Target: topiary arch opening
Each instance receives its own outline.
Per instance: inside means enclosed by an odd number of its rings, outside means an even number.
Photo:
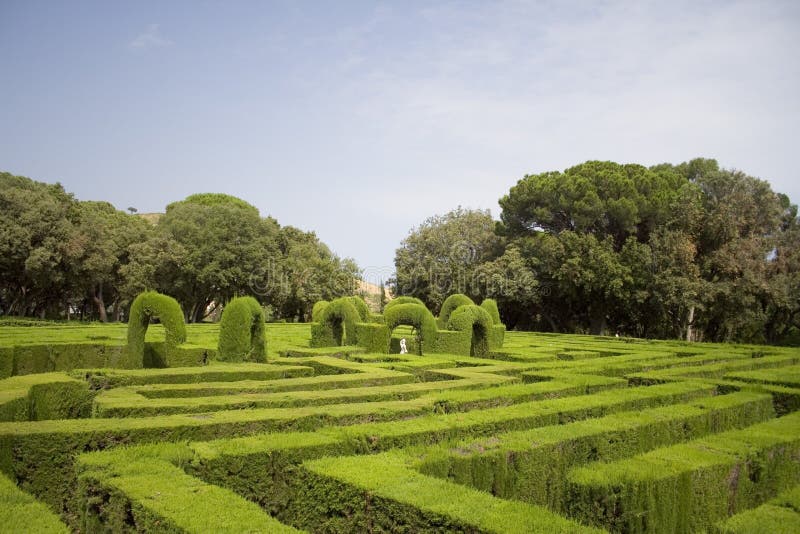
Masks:
[[[386,309],[384,315],[385,323],[390,333],[397,327],[401,325],[408,325],[413,327],[416,331],[416,335],[419,341],[417,353],[423,355],[423,347],[426,342],[432,344],[435,342],[438,330],[435,319],[430,311],[423,305],[412,303],[405,304],[398,304]]]
[[[145,336],[151,319],[158,318],[165,328],[165,344],[168,351],[182,343],[186,340],[186,330],[183,312],[178,302],[172,297],[153,291],[140,293],[133,302],[130,309],[127,335],[128,349],[135,357],[144,359],[145,343]]]
[[[325,340],[318,340],[323,343],[315,346],[324,346],[332,344],[336,346],[349,345],[355,345],[357,342],[356,329],[356,324],[362,320],[356,308],[348,297],[342,297],[332,301],[324,308],[320,314],[319,325],[321,329],[321,336],[329,338]]]
[[[481,357],[486,356],[489,352],[489,339],[490,331],[493,325],[492,318],[484,308],[474,305],[462,305],[455,309],[450,316],[448,323],[448,329],[463,332],[468,332],[471,337],[470,348],[470,356]]]
[[[221,318],[218,351],[218,360],[236,362],[245,361],[266,362],[265,319],[263,309],[258,301],[252,297],[238,297],[231,300],[225,307]]]

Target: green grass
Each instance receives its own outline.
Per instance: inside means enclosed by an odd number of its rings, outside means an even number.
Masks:
[[[790,490],[800,482],[800,353],[797,349],[507,332],[503,347],[480,358],[450,354],[378,354],[359,347],[310,347],[311,327],[307,324],[266,324],[267,363],[226,363],[214,361],[220,328],[213,324],[187,325],[187,342],[170,354],[164,351],[162,325],[149,325],[143,364],[162,368],[136,368],[125,351],[126,325],[0,321],[0,459],[3,530],[64,531],[293,531],[347,532],[362,531],[577,532],[596,528],[630,532],[712,532],[797,531],[798,500]],[[400,326],[392,335],[413,338],[408,327]]]

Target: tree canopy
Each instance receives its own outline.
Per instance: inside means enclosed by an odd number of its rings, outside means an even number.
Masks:
[[[774,193],[768,183],[739,171],[722,169],[714,159],[697,159],[677,165],[663,164],[651,167],[592,160],[568,169],[525,176],[499,200],[502,211],[495,228],[495,242],[485,233],[491,221],[466,219],[463,214],[431,218],[408,236],[396,253],[397,293],[417,296],[436,309],[439,295],[429,289],[424,274],[442,262],[452,271],[473,273],[470,279],[479,281],[463,291],[474,299],[495,298],[508,326],[564,332],[618,333],[637,336],[764,342],[788,342],[800,338],[800,308],[797,289],[800,283],[798,211],[785,195]],[[483,235],[482,241],[501,245],[475,261],[437,262],[429,250],[446,250],[447,239],[432,237],[444,226],[455,225],[453,218],[462,226],[452,235]]]
[[[354,261],[337,257],[314,234],[279,225],[273,218],[261,216],[258,209],[241,199],[224,194],[208,193],[196,194],[168,205],[163,216],[147,220],[132,210],[120,211],[107,202],[79,201],[57,184],[51,185],[0,172],[0,314],[68,317],[73,313],[97,320],[119,319],[138,293],[153,289],[177,299],[190,321],[200,321],[236,296],[253,295],[277,318],[308,318],[314,301],[355,294],[354,282],[360,271]]]

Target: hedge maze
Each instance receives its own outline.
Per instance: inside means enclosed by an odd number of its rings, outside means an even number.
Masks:
[[[379,317],[349,298],[317,305],[312,324],[263,325],[263,317],[248,299],[229,306],[219,325],[185,325],[174,316],[150,327],[148,317],[169,315],[172,305],[154,295],[143,301],[128,330],[120,326],[0,326],[0,531],[37,532],[565,532],[800,532],[800,351],[786,348],[682,343],[503,331],[493,302],[478,304],[454,297],[437,319],[418,302],[398,299]],[[409,340],[410,354],[398,354],[398,338]]]

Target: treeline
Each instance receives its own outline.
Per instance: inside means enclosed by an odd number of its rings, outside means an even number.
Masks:
[[[59,184],[48,184],[0,172],[0,314],[49,318],[69,318],[78,315],[81,319],[119,320],[137,294],[149,288],[172,296],[179,301],[189,322],[201,321],[237,295],[254,295],[275,318],[305,318],[317,300],[352,294],[359,269],[352,260],[339,258],[313,234],[280,224],[271,217],[262,217],[254,206],[234,197],[218,194],[198,194],[168,205],[165,214],[148,219],[118,210],[107,202],[79,201]]]
[[[499,202],[502,209],[499,223],[488,212],[459,209],[445,215],[433,217],[411,231],[396,253],[396,279],[392,280],[396,294],[418,296],[435,312],[449,293],[462,291],[474,299],[496,298],[507,326],[545,331],[617,334],[641,337],[800,344],[800,226],[796,207],[785,195],[774,192],[768,183],[737,171],[721,169],[715,160],[698,159],[678,165],[663,164],[651,167],[591,161],[563,171],[524,176]]]

